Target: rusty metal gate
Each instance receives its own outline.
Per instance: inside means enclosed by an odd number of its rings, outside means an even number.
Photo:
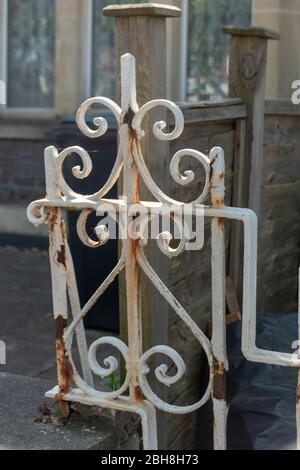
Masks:
[[[157,139],[168,141],[178,138],[184,130],[184,120],[180,108],[168,100],[154,100],[139,108],[136,99],[135,58],[127,53],[121,59],[121,108],[110,99],[98,97],[87,100],[77,112],[77,122],[81,131],[90,138],[100,138],[107,130],[107,121],[100,117],[94,119],[95,129],[89,128],[84,117],[93,104],[105,105],[114,115],[119,126],[119,144],[117,157],[109,179],[97,193],[90,195],[78,194],[71,189],[64,178],[62,169],[65,158],[74,153],[82,159],[82,166],[73,167],[73,175],[80,179],[86,178],[92,171],[91,159],[82,147],[70,147],[59,153],[55,146],[45,149],[46,197],[31,204],[28,209],[28,218],[36,226],[47,222],[49,228],[54,317],[56,326],[56,345],[58,385],[46,395],[61,401],[63,413],[68,416],[68,402],[75,402],[123,411],[131,411],[141,416],[144,449],[157,449],[156,408],[168,413],[183,414],[194,412],[212,398],[214,417],[214,449],[226,449],[226,425],[228,409],[226,399],[226,372],[228,368],[226,349],[225,266],[225,242],[224,219],[240,221],[244,229],[242,351],[249,361],[296,367],[300,367],[300,358],[296,355],[263,350],[256,347],[256,287],[257,217],[248,209],[225,207],[224,202],[224,156],[221,148],[213,148],[207,157],[197,150],[183,149],[175,154],[170,165],[171,176],[178,184],[187,185],[194,181],[193,171],[180,171],[183,156],[192,156],[204,167],[206,178],[204,189],[197,199],[188,204],[170,198],[154,183],[143,158],[141,144],[144,134],[142,127],[143,118],[153,107],[162,106],[174,114],[175,128],[168,134],[165,122],[156,122],[152,130]],[[176,374],[170,375],[167,363],[155,368],[155,378],[167,387],[174,386],[184,375],[186,366],[180,355],[168,345],[160,345],[143,352],[141,314],[141,271],[145,275],[198,341],[206,354],[210,370],[210,375],[205,393],[197,403],[187,406],[177,406],[166,403],[153,392],[149,379],[149,361],[154,355],[162,354],[176,365]],[[147,244],[145,229],[149,221],[167,213],[174,226],[181,228],[177,247],[173,247],[171,230],[163,230],[156,235],[158,247],[167,257],[175,257],[189,249],[202,249],[202,223],[198,229],[199,240],[193,246],[182,222],[185,217],[195,217],[201,221],[205,218],[211,218],[212,246],[212,337],[210,341],[162,281],[148,262],[144,249]],[[90,213],[94,212],[103,216],[108,212],[114,220],[118,218],[119,232],[122,247],[118,263],[84,307],[80,305],[75,273],[63,217],[63,208],[80,211],[77,227],[78,236],[85,245],[95,248],[104,245],[113,235],[108,223],[100,222],[95,229],[98,240],[93,240],[86,231],[86,222]],[[128,344],[115,337],[101,337],[88,348],[82,319],[123,269],[126,275]],[[107,378],[118,371],[121,355],[126,365],[125,379],[118,390],[100,391],[94,385],[94,377]],[[109,200],[104,197],[118,180],[123,170],[123,196],[116,200]],[[102,367],[97,360],[97,349],[108,344],[118,351],[117,355],[107,357]],[[140,201],[139,186],[140,178],[157,202]],[[72,345],[75,334],[83,373],[76,367],[72,354]],[[68,319],[68,299],[70,304],[72,317]],[[300,422],[300,404],[297,408],[297,421]],[[203,205],[210,196],[212,205]]]

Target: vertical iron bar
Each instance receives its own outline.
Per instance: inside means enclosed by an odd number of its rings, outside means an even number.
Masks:
[[[49,209],[48,221],[49,233],[49,248],[53,297],[53,311],[55,320],[56,334],[56,347],[57,365],[58,383],[60,391],[58,399],[61,399],[65,393],[68,393],[72,379],[73,369],[68,359],[64,338],[64,331],[68,323],[68,314],[67,291],[69,285],[71,294],[70,298],[71,302],[73,315],[78,315],[80,307],[79,298],[76,286],[76,281],[72,275],[74,269],[67,242],[65,225],[62,216],[62,212],[60,208],[55,207]],[[54,147],[48,147],[45,152],[46,186],[47,194],[50,199],[55,199],[60,197],[60,192],[56,185],[56,162],[57,152]],[[93,387],[93,377],[88,363],[87,354],[87,347],[83,323],[82,320],[76,329],[78,346],[84,378]],[[63,415],[66,416],[70,413],[67,403],[62,400],[61,409]],[[76,298],[77,292],[77,304],[75,305]],[[76,312],[73,308],[77,306]]]
[[[224,219],[220,218],[214,217],[212,221],[212,339],[213,361],[213,372],[214,376],[212,393],[214,420],[214,450],[225,450],[227,445],[226,433],[227,431],[227,413],[226,390],[226,371],[228,368],[226,341],[226,321],[225,298],[225,244]],[[224,185],[225,169],[223,151],[220,149],[214,149],[211,154],[211,186],[212,204],[214,208],[220,208],[224,207],[224,200],[225,192]]]
[[[56,339],[56,349],[57,371],[59,389],[59,393],[56,398],[60,401],[61,416],[68,417],[69,413],[69,406],[67,402],[63,400],[64,393],[68,393],[72,374],[72,368],[68,362],[66,356],[66,350],[63,336],[64,330],[67,326],[68,313],[67,296],[67,280],[65,250],[65,227],[60,208],[55,207],[50,207],[48,215],[49,241],[49,253],[51,270],[53,299],[53,311],[55,323]],[[59,191],[56,186],[55,156],[51,148],[47,148],[45,152],[46,186],[47,194],[49,199],[54,199],[58,197]]]
[[[126,253],[127,258],[126,263],[126,275],[127,309],[129,358],[128,363],[129,374],[130,378],[129,383],[129,390],[131,402],[136,405],[144,399],[138,383],[138,364],[141,354],[141,330],[140,287],[140,273],[137,259],[137,255],[140,248],[138,239],[133,239],[128,229],[125,235]],[[121,91],[122,103],[121,107],[123,112],[120,134],[120,145],[122,148],[124,159],[124,194],[127,199],[127,207],[135,203],[139,202],[139,175],[133,157],[133,149],[135,145],[139,145],[139,139],[132,127],[132,120],[138,109],[136,97],[135,59],[130,54],[125,54],[121,60]],[[128,216],[128,228],[133,225],[133,220]]]
[[[65,243],[66,269],[67,267],[67,285],[68,289],[71,308],[73,319],[80,315],[81,311],[81,307],[74,266],[72,257],[67,239]],[[89,364],[88,357],[88,349],[83,320],[81,320],[76,328],[76,336],[79,355],[82,369],[83,377],[87,384],[94,388],[94,381],[92,371]]]

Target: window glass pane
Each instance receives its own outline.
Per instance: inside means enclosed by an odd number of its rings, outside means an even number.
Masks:
[[[115,96],[116,83],[115,70],[116,64],[115,41],[116,36],[115,25],[115,18],[111,17],[104,17],[102,14],[102,10],[105,6],[113,4],[140,3],[146,3],[145,0],[121,0],[117,1],[105,0],[94,0],[93,29],[93,45],[92,68],[92,92],[93,96],[104,96],[114,98]]]
[[[251,0],[190,0],[189,29],[188,74],[188,96],[189,100],[193,101],[201,99],[216,99],[226,97],[228,92],[228,67],[229,45],[230,37],[222,32],[222,28],[227,25],[247,26],[251,24]]]
[[[16,107],[48,108],[53,106],[54,98],[54,41],[55,19],[55,0],[8,0],[8,26],[7,53],[8,59],[7,64],[8,80],[8,107]]]

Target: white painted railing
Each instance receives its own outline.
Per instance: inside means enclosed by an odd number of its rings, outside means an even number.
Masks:
[[[45,150],[46,198],[33,202],[28,209],[28,218],[35,225],[47,223],[49,228],[54,314],[56,325],[56,342],[58,373],[58,386],[46,395],[61,400],[63,413],[68,414],[68,402],[76,402],[119,410],[130,411],[141,415],[144,449],[157,449],[156,408],[174,414],[186,414],[201,408],[209,399],[213,399],[214,421],[214,449],[225,449],[227,412],[226,393],[226,372],[228,368],[226,348],[225,273],[225,242],[224,219],[241,221],[244,227],[244,256],[242,348],[245,356],[251,361],[299,367],[300,361],[293,355],[261,350],[256,347],[256,280],[257,222],[256,215],[248,209],[233,208],[224,206],[224,158],[222,148],[213,148],[208,156],[191,149],[182,150],[173,157],[170,167],[171,176],[178,184],[187,185],[194,180],[193,171],[180,172],[179,167],[183,156],[193,156],[205,168],[206,180],[202,193],[188,205],[169,197],[157,186],[147,168],[140,145],[143,138],[142,122],[148,111],[158,106],[168,108],[175,118],[175,128],[167,134],[165,122],[157,122],[153,128],[154,135],[161,140],[173,140],[180,136],[184,127],[183,113],[176,105],[166,100],[153,100],[139,109],[136,101],[135,58],[126,53],[121,59],[122,107],[109,99],[98,97],[87,100],[78,111],[77,122],[81,131],[90,138],[99,138],[107,131],[107,121],[102,118],[94,118],[95,131],[87,126],[85,116],[93,104],[100,104],[109,108],[116,118],[119,128],[119,145],[117,158],[108,181],[96,194],[82,195],[73,191],[64,179],[62,168],[64,160],[73,153],[80,155],[82,166],[73,168],[73,176],[82,179],[91,174],[92,166],[88,153],[80,147],[71,147],[59,153],[54,146]],[[162,281],[147,260],[144,250],[147,242],[139,215],[146,212],[146,225],[152,216],[161,216],[167,209],[176,225],[181,223],[182,214],[199,218],[209,217],[212,221],[212,337],[210,341]],[[155,369],[156,379],[166,386],[174,386],[184,375],[186,366],[179,354],[167,345],[156,346],[147,351],[142,350],[142,327],[140,315],[141,273],[142,271],[203,348],[208,360],[210,375],[205,393],[196,404],[181,407],[166,403],[155,394],[148,381],[149,359],[156,354],[163,354],[177,366],[175,375],[169,376],[167,365],[163,364]],[[77,226],[78,235],[84,244],[91,247],[99,247],[107,242],[110,236],[109,228],[103,222],[94,229],[99,241],[92,240],[86,232],[87,217],[92,212],[109,212],[119,219],[122,247],[119,262],[84,307],[80,305],[75,273],[62,213],[62,209],[75,209],[81,212]],[[126,274],[128,345],[115,337],[103,337],[87,348],[83,318],[123,269]],[[94,385],[93,374],[105,379],[119,369],[119,354],[126,363],[126,377],[119,389],[107,392],[97,390]],[[172,235],[168,230],[157,235],[158,248],[167,256],[174,257],[189,249],[190,241],[184,232],[176,248],[171,246]],[[98,348],[108,344],[118,351],[117,357],[110,356],[105,359],[103,368],[97,361],[96,352]],[[116,200],[104,199],[119,177],[123,171],[123,196]],[[139,178],[158,202],[139,201]],[[81,359],[82,374],[76,367],[72,357],[72,343],[75,334]],[[70,301],[72,317],[68,320],[68,294]],[[202,205],[211,196],[211,206]]]

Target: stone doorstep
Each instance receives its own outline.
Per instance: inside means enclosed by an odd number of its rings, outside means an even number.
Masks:
[[[137,439],[133,436],[127,436],[126,443],[120,432],[116,432],[112,417],[100,416],[100,411],[91,407],[79,406],[71,415],[67,423],[63,424],[59,417],[57,405],[52,400],[45,398],[45,392],[54,387],[52,383],[44,380],[4,373],[0,373],[0,450],[109,450],[120,449],[124,450],[136,445]],[[128,424],[124,423],[125,433],[128,432]],[[132,416],[127,419],[132,422]],[[50,421],[52,424],[44,424]]]

